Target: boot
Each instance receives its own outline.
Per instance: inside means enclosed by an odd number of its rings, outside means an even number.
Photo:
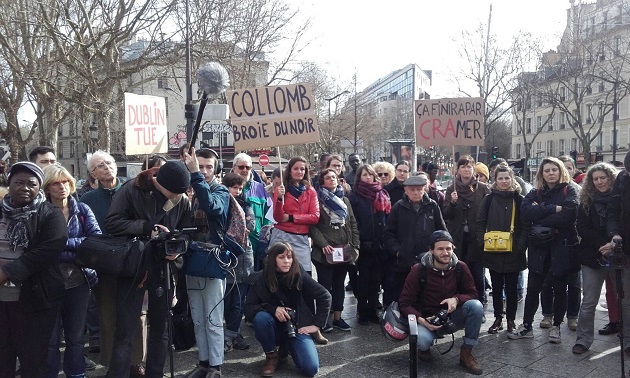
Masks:
[[[488,333],[491,334],[495,334],[502,330],[503,330],[502,321],[502,317],[497,317],[491,327],[489,328]]]
[[[320,330],[318,330],[310,334],[312,338],[315,343],[321,345],[325,345],[328,343],[328,339],[323,336]]]
[[[460,365],[464,367],[470,374],[478,375],[482,375],[482,369],[479,363],[476,359],[472,354],[472,348],[467,347],[463,345],[460,349]]]
[[[507,331],[508,333],[512,333],[516,328],[514,320],[508,320],[507,323]]]
[[[279,359],[279,353],[276,349],[275,351],[266,353],[266,360],[261,373],[261,377],[273,377],[274,374],[277,368],[278,363]]]

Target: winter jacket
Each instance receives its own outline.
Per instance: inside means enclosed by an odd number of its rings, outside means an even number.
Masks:
[[[607,230],[609,240],[615,235],[621,236],[623,241],[622,248],[626,255],[630,255],[630,173],[624,170],[618,174],[612,189],[612,197],[608,204]],[[625,168],[630,170],[630,167]]]
[[[199,172],[195,172],[191,174],[191,184],[195,193],[195,210],[201,210],[205,215],[208,226],[208,235],[204,236],[205,241],[209,241],[215,244],[221,244],[221,240],[217,230],[225,230],[230,201],[230,196],[229,189],[213,180],[210,184],[205,181],[203,175]]]
[[[247,197],[247,201],[254,212],[255,218],[255,227],[249,234],[249,239],[252,245],[252,249],[256,251],[258,247],[258,241],[261,228],[265,225],[271,223],[265,216],[271,207],[272,201],[266,190],[264,185],[259,182],[252,180],[247,181],[244,191]]]
[[[111,189],[103,188],[99,182],[99,188],[88,192],[81,196],[80,202],[88,205],[94,214],[96,221],[97,221],[101,231],[106,234],[110,233],[105,226],[105,219],[109,211],[114,195],[119,191],[122,186],[121,179],[117,178],[115,187]]]
[[[318,223],[320,215],[319,202],[317,197],[317,193],[313,187],[309,187],[296,199],[287,188],[284,198],[284,202],[278,198],[277,189],[274,193],[274,203],[273,208],[274,219],[277,223],[274,227],[289,233],[304,235],[308,235],[310,226]],[[293,215],[293,222],[283,222],[282,219],[285,214]]]
[[[392,207],[400,200],[403,198],[404,192],[404,187],[402,183],[396,177],[390,183],[384,186],[384,188],[389,194]]]
[[[483,261],[484,266],[492,271],[500,273],[507,273],[518,272],[526,269],[526,242],[527,232],[521,219],[520,209],[523,198],[520,194],[520,191],[500,191],[495,189],[483,199],[477,217],[476,227],[477,233],[477,239],[480,243],[479,247],[483,252],[484,233],[491,231],[510,231],[513,210],[515,211],[514,218],[514,232],[512,236],[512,252],[484,252]]]
[[[343,228],[336,227],[331,225],[329,216],[322,208],[320,203],[320,215],[318,224],[311,227],[309,234],[312,240],[312,248],[311,259],[320,263],[327,264],[322,248],[329,245],[334,246],[339,246],[349,244],[352,246],[352,255],[351,264],[355,263],[359,255],[360,242],[359,237],[359,233],[356,220],[349,200],[345,196],[342,199],[346,205],[348,210],[348,217]]]
[[[451,262],[446,270],[441,270],[434,267],[432,255],[430,252],[423,255],[420,263],[413,266],[406,279],[399,298],[399,308],[402,314],[406,315],[413,314],[417,317],[429,317],[434,315],[441,309],[445,308],[440,302],[448,298],[457,298],[459,308],[467,301],[477,299],[477,293],[473,278],[467,265],[457,259],[457,255],[453,254]],[[421,294],[420,289],[420,276],[421,264],[426,270],[426,280]],[[457,288],[456,265],[460,265],[461,277],[460,287]]]
[[[543,274],[545,261],[549,257],[551,257],[551,272],[556,276],[568,274],[579,270],[579,263],[575,255],[577,244],[577,233],[575,225],[577,213],[577,198],[574,188],[566,183],[561,183],[550,189],[546,188],[542,190],[532,189],[523,201],[521,208],[522,217],[526,227],[538,225],[552,228],[557,230],[557,234],[547,246],[541,247],[528,240],[528,268],[536,273]],[[556,213],[556,206],[562,206],[562,210]]]
[[[384,232],[387,216],[384,212],[375,213],[373,203],[364,197],[355,192],[351,193],[349,198],[356,221],[361,243],[363,245],[368,245],[368,247],[383,245]]]
[[[477,240],[477,234],[476,227],[477,215],[482,201],[485,196],[490,193],[490,188],[484,183],[478,182],[474,190],[472,201],[467,199],[460,195],[455,205],[451,201],[451,195],[453,191],[453,185],[448,186],[445,196],[445,202],[443,214],[449,232],[454,240],[455,252],[459,258],[467,262],[481,262],[483,258],[483,250],[479,248],[479,244],[483,240]],[[464,240],[465,226],[465,222],[468,226],[468,234],[469,240]],[[461,256],[464,243],[467,243],[467,249],[466,256]]]
[[[606,224],[600,221],[600,217],[592,204],[587,212],[582,204],[579,204],[576,226],[578,234],[580,238],[580,242],[577,248],[577,257],[580,264],[587,266],[593,269],[600,269],[601,266],[597,259],[601,254],[598,249],[611,240],[607,235]]]
[[[312,325],[322,328],[325,326],[329,313],[331,305],[331,296],[327,289],[317,282],[301,268],[300,289],[301,294],[299,299],[299,303],[295,309],[297,314],[297,328],[300,328]],[[287,303],[287,300],[271,293],[265,280],[264,269],[252,274],[250,277],[251,286],[247,294],[244,313],[247,320],[252,321],[256,314],[261,311],[265,311],[274,316],[276,308],[281,305],[280,301]],[[311,311],[314,301],[316,310],[315,315]]]
[[[436,230],[445,230],[446,228],[438,205],[425,194],[422,199],[419,210],[415,210],[413,205],[406,195],[394,205],[388,217],[384,235],[384,242],[386,251],[393,270],[397,272],[408,272],[416,260],[416,256],[429,250],[429,237]]]
[[[28,247],[19,258],[1,267],[10,280],[17,285],[21,285],[20,296],[19,300],[27,311],[37,311],[53,307],[64,297],[64,283],[58,265],[58,259],[66,243],[68,235],[65,218],[62,212],[50,203],[45,201],[39,207],[36,214],[27,225],[27,232],[29,240]]]
[[[234,282],[240,283],[245,282],[246,278],[253,272],[254,266],[254,255],[251,242],[250,243],[248,238],[248,245],[242,247],[246,251],[237,258],[237,264],[234,270],[234,277],[230,273],[226,277],[226,283],[230,284]],[[254,229],[256,225],[256,220],[252,206],[248,205],[242,207],[245,213],[247,230],[251,233]]]

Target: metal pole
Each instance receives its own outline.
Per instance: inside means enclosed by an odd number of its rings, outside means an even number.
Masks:
[[[612,160],[616,162],[617,142],[617,122],[618,114],[617,91],[617,81],[616,81],[612,84],[614,85],[613,104],[614,108],[613,109],[613,135],[612,156]]]
[[[186,121],[186,136],[189,143],[192,139],[193,128],[194,122],[194,108],[192,104],[192,90],[191,67],[191,53],[190,30],[190,19],[189,0],[185,0],[185,51],[186,69],[185,67],[186,93],[185,115]]]

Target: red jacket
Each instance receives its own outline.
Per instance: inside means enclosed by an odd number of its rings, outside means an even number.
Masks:
[[[461,265],[461,287],[457,289],[457,282],[455,268],[443,271],[426,266],[426,279],[423,298],[420,298],[420,265],[427,261],[423,258],[421,264],[417,264],[413,266],[405,281],[404,286],[399,298],[399,309],[406,316],[413,313],[417,317],[428,317],[434,315],[442,308],[446,309],[445,305],[439,303],[445,299],[455,297],[459,300],[458,307],[462,306],[467,300],[477,299],[477,293],[473,278],[467,265],[461,261],[456,263]]]
[[[274,193],[274,218],[277,223],[274,227],[289,233],[307,235],[309,232],[310,225],[316,225],[319,220],[320,209],[316,191],[312,187],[308,187],[306,191],[297,199],[287,191],[285,192],[284,205],[278,197],[277,190]],[[281,222],[285,214],[293,215],[293,222]]]

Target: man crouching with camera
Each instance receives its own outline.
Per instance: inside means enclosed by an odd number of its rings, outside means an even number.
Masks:
[[[479,363],[472,354],[472,347],[477,344],[483,315],[483,306],[477,299],[477,293],[473,278],[467,265],[457,259],[454,253],[453,239],[447,231],[434,231],[430,238],[430,251],[421,255],[419,264],[414,265],[407,277],[399,301],[400,311],[405,315],[414,314],[417,318],[418,326],[418,338],[417,342],[418,358],[423,361],[429,361],[431,357],[430,348],[439,333],[453,333],[458,330],[465,329],[463,344],[460,350],[460,363],[470,374],[481,375],[482,369]]]

